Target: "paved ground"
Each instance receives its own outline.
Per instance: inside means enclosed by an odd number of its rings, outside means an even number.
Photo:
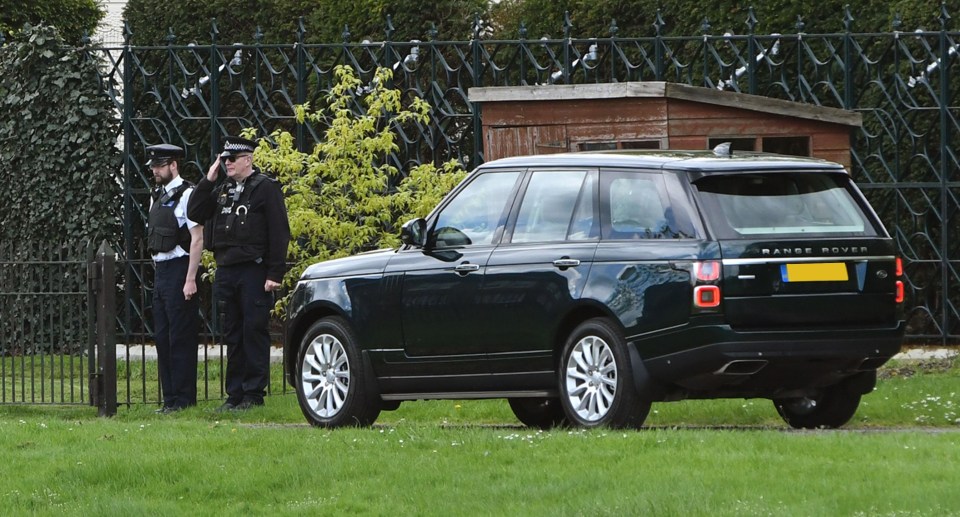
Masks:
[[[149,360],[157,360],[156,346],[140,346],[138,345],[129,347],[129,358],[132,360],[139,360],[145,356]],[[217,359],[222,356],[226,359],[226,351],[225,347],[217,346],[207,346],[205,347],[198,347],[198,356],[201,361],[205,359]],[[282,361],[282,349],[274,346],[271,350],[271,363],[278,363]],[[117,358],[127,359],[128,348],[124,345],[116,345]]]
[[[943,359],[957,356],[960,352],[960,348],[939,348],[925,347],[923,348],[913,348],[905,350],[896,356],[895,359],[904,360]],[[148,360],[155,360],[157,356],[155,346],[129,346],[129,358],[139,360],[145,355]],[[205,358],[212,359],[218,358],[222,355],[226,357],[226,349],[220,346],[209,346],[198,349],[198,355],[201,361]],[[271,362],[277,363],[282,361],[282,349],[274,346],[271,350]],[[127,347],[123,345],[116,345],[117,358],[127,358]]]

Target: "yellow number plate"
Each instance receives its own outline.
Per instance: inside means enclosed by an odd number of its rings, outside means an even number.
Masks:
[[[785,264],[781,265],[781,273],[783,282],[804,282],[827,281],[844,281],[848,280],[847,269],[845,263],[800,263],[798,264]]]

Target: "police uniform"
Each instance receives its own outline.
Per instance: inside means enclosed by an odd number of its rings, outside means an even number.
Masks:
[[[221,409],[245,409],[251,406],[262,405],[269,379],[269,313],[273,305],[273,294],[264,290],[267,279],[280,283],[286,270],[286,257],[290,231],[283,195],[279,182],[253,167],[252,173],[239,182],[229,177],[213,183],[206,176],[199,182],[188,208],[189,218],[205,222],[204,233],[205,247],[213,252],[217,265],[214,290],[223,314],[223,336],[228,348],[228,354],[225,386],[228,397]],[[239,155],[252,154],[257,144],[251,140],[235,137],[226,137],[221,158],[233,160]]]
[[[147,243],[155,264],[155,278],[153,294],[154,335],[158,356],[158,366],[164,407],[157,412],[169,412],[196,405],[197,392],[196,383],[199,318],[197,297],[185,298],[183,291],[189,270],[190,230],[198,224],[187,217],[187,209],[193,186],[178,175],[165,185],[160,185],[155,189],[149,215]],[[149,158],[146,166],[160,166],[185,155],[180,147],[167,144],[146,147]]]

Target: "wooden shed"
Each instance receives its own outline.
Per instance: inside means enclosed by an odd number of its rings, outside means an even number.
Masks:
[[[821,158],[840,163],[850,169],[850,130],[863,124],[861,115],[855,112],[759,96],[665,82],[628,82],[602,84],[505,87],[478,87],[469,90],[469,101],[479,104],[482,120],[484,157],[487,161],[508,156],[608,149],[710,149],[721,142],[732,141],[734,150],[752,150]]]

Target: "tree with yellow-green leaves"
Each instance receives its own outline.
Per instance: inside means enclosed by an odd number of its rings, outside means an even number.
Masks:
[[[283,186],[292,235],[288,257],[294,264],[284,280],[287,287],[294,285],[304,269],[312,263],[365,251],[399,245],[399,228],[409,218],[425,216],[467,174],[455,160],[438,167],[425,163],[412,169],[401,179],[398,169],[388,163],[387,154],[397,149],[395,129],[414,122],[425,124],[429,121],[430,105],[418,97],[404,98],[400,91],[388,87],[393,72],[387,69],[379,69],[370,85],[364,88],[351,67],[339,66],[336,70],[337,84],[332,88],[324,108],[314,110],[308,105],[297,106],[296,113],[298,123],[315,123],[328,127],[323,138],[310,153],[298,152],[293,135],[280,129],[269,136],[273,146],[264,139],[254,154],[255,164],[278,178]],[[358,101],[365,107],[364,114],[356,115],[350,106]],[[243,136],[256,137],[254,130],[248,129]]]

